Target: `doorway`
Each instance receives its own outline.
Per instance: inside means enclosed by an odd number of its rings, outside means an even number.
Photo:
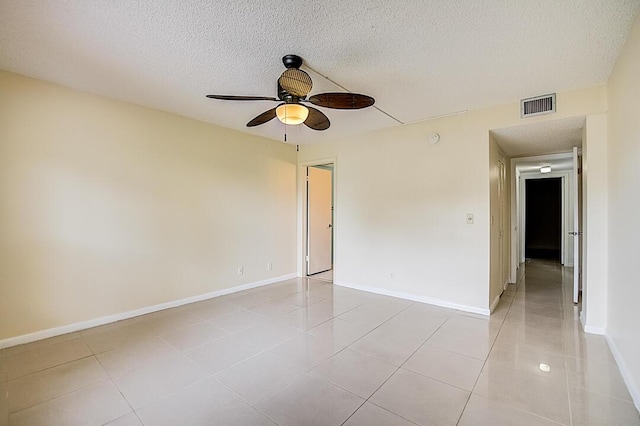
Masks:
[[[561,256],[562,248],[562,178],[551,178],[547,179],[526,179],[525,219],[525,258],[554,260],[560,263],[562,260]]]
[[[560,183],[560,248],[559,263],[566,267],[573,267],[575,256],[573,244],[574,240],[570,234],[574,227],[574,215],[577,203],[577,196],[574,187],[576,179],[573,175],[573,157],[571,152],[527,157],[515,158],[511,160],[511,169],[514,177],[512,189],[512,199],[511,206],[513,229],[511,237],[511,267],[510,274],[511,282],[517,282],[517,278],[522,274],[519,268],[525,261],[527,257],[544,258],[538,253],[527,253],[526,241],[531,242],[531,234],[527,239],[527,228],[532,220],[541,214],[535,206],[548,201],[527,202],[528,181],[554,180]],[[552,171],[544,174],[540,172],[541,164],[551,164]],[[533,213],[527,211],[533,206]],[[556,254],[551,252],[552,258]]]
[[[515,220],[515,232],[512,236],[512,256],[513,262],[511,271],[512,277],[518,277],[519,267],[528,259],[549,260],[569,269],[574,277],[574,303],[578,303],[581,284],[580,279],[582,266],[581,257],[581,192],[580,157],[578,148],[574,147],[571,152],[530,157],[519,157],[511,160],[511,165],[515,178],[513,190],[515,197],[512,207],[512,216]],[[554,244],[547,233],[545,242],[539,240],[545,240],[539,231],[529,229],[531,225],[535,226],[535,220],[546,221],[542,225],[554,225],[560,229],[560,247],[558,256],[557,239]],[[540,181],[555,181],[547,186],[555,187],[550,192],[529,198],[527,192],[536,192],[535,185],[546,185]],[[560,225],[550,210],[560,211]],[[550,165],[552,171],[545,173],[540,172],[541,167]],[[558,189],[560,193],[558,204]]]
[[[334,193],[333,189],[334,181],[334,163],[315,165],[306,167],[306,253],[305,257],[306,269],[306,276],[326,281],[333,282],[334,226]]]

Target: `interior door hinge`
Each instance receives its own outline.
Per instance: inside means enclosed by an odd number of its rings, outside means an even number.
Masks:
[[[309,257],[307,254],[305,257],[305,261],[308,262],[309,262]]]

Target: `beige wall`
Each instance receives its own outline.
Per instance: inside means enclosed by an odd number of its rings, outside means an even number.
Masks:
[[[280,276],[296,272],[296,152],[293,146],[217,127],[182,117],[65,88],[5,72],[0,72],[0,321],[0,340]],[[242,277],[237,274],[239,264],[245,268]],[[273,271],[267,271],[267,262],[273,262]]]
[[[607,120],[606,113],[587,115],[583,142],[582,163],[582,222],[583,226],[582,253],[582,286],[583,290],[582,307],[584,311],[584,327],[589,332],[603,334],[606,327],[607,267],[607,257],[608,249],[607,238],[608,198],[607,183]]]
[[[569,117],[603,113],[606,108],[606,90],[603,85],[575,91],[557,94],[558,113],[521,120],[517,103],[478,110],[460,115],[377,131],[321,144],[302,145],[298,158],[303,162],[336,157],[336,258],[335,283],[374,289],[392,294],[405,295],[422,300],[479,311],[488,311],[492,293],[490,289],[490,181],[489,130]],[[436,145],[428,145],[427,136],[432,132],[439,132],[442,140]],[[466,225],[466,213],[474,213],[474,225]]]
[[[608,150],[608,257],[607,332],[610,342],[617,353],[619,364],[626,375],[627,382],[636,402],[636,406],[640,408],[640,311],[637,304],[640,299],[640,281],[638,277],[638,262],[640,238],[640,228],[637,224],[640,212],[640,107],[638,102],[640,98],[640,18],[638,16],[608,83],[609,97],[608,132],[609,145]]]
[[[335,254],[336,258],[335,281],[340,284],[353,285],[453,303],[479,309],[488,309],[488,199],[489,195],[487,133],[478,132],[478,126],[460,126],[457,118],[452,117],[436,122],[388,129],[324,144],[301,145],[300,162],[336,157]],[[442,140],[436,145],[427,144],[427,134],[438,131]],[[474,225],[466,225],[466,213],[474,214]]]

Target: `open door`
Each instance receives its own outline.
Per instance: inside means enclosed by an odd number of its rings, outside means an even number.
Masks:
[[[307,275],[312,275],[332,269],[332,242],[333,238],[332,209],[332,173],[331,169],[309,166],[307,170],[307,229],[308,233],[307,244]]]
[[[573,146],[573,170],[572,174],[573,180],[573,191],[574,195],[573,200],[573,230],[569,234],[573,236],[574,267],[573,280],[573,303],[577,304],[579,300],[579,296],[581,289],[581,242],[582,236],[581,225],[581,188],[580,181],[581,177],[580,172],[581,165],[580,164],[581,159],[578,153],[578,148]]]

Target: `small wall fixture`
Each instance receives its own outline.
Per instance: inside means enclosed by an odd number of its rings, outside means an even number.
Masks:
[[[551,171],[551,166],[549,165],[542,165],[544,166],[540,167],[540,173],[544,174],[546,173],[550,173]]]
[[[283,123],[289,125],[298,125],[303,123],[307,118],[309,114],[309,110],[305,106],[295,103],[286,103],[279,106],[276,110],[276,114],[279,120]]]

